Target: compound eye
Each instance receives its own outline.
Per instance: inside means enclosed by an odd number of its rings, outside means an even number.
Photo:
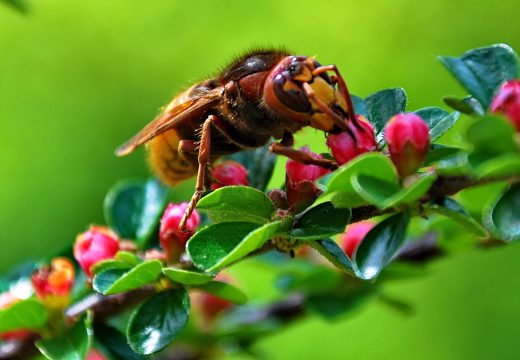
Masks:
[[[308,100],[306,96],[300,87],[292,81],[286,78],[280,74],[274,79],[273,83],[274,91],[277,97],[282,104],[286,106],[292,110],[297,112],[306,113],[311,110],[311,105]]]
[[[289,67],[288,70],[290,75],[293,76],[294,76],[298,75],[302,73],[303,67],[302,63],[298,61],[294,61]]]

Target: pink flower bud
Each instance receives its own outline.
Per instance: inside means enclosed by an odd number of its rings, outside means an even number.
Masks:
[[[361,242],[367,234],[375,225],[375,224],[369,221],[363,221],[361,222],[353,223],[347,226],[344,234],[340,236],[340,242],[341,246],[350,259],[352,259],[354,253],[357,248]]]
[[[291,159],[289,159],[286,164],[286,197],[289,205],[289,209],[295,213],[299,213],[314,202],[321,192],[315,184],[315,181],[322,176],[331,171],[316,165],[306,165]],[[317,159],[322,159],[322,156],[311,152],[308,147],[303,147],[299,149]]]
[[[74,282],[75,272],[73,264],[66,258],[54,258],[51,262],[51,266],[43,266],[32,274],[31,279],[32,285],[37,297],[45,304],[47,308],[63,309],[70,303],[70,295]]]
[[[0,333],[0,340],[8,341],[11,340],[23,340],[27,338],[31,335],[30,331],[21,329],[7,332]],[[6,309],[21,300],[8,291],[0,294],[0,309]]]
[[[377,150],[377,144],[374,133],[373,127],[365,117],[361,115],[356,115],[357,121],[361,128],[356,127],[352,122],[349,122],[348,127],[350,131],[344,131],[338,134],[329,134],[327,138],[327,144],[334,158],[339,165],[343,165],[361,154]]]
[[[92,277],[91,268],[97,263],[103,260],[115,258],[114,257],[119,250],[119,240],[118,236],[105,226],[91,226],[88,231],[78,235],[74,247],[74,256],[77,261],[85,273],[90,277]]]
[[[429,130],[428,126],[421,117],[413,113],[400,113],[390,119],[385,128],[385,138],[388,145],[391,158],[400,176],[403,178],[414,173],[423,163],[429,149]]]
[[[88,354],[87,352],[86,359],[84,360],[106,360],[106,357],[103,355],[98,351],[94,349],[89,349]]]
[[[176,204],[170,203],[162,216],[159,235],[161,247],[165,250],[166,256],[169,260],[174,260],[178,259],[185,249],[186,244],[188,240],[196,231],[200,223],[200,216],[196,209],[193,212],[186,222],[186,231],[182,231],[179,229],[179,225],[188,205],[187,201],[182,203]]]
[[[225,186],[236,185],[240,185],[249,186],[248,173],[245,167],[239,163],[235,161],[225,161],[215,166],[212,174],[214,181],[211,186],[211,190],[215,190],[219,188]]]
[[[503,83],[493,100],[490,107],[491,112],[496,113],[501,113],[507,116],[507,117],[514,125],[519,132],[520,130],[520,80],[516,79]]]

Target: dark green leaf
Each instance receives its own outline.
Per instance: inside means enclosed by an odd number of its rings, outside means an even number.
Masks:
[[[351,260],[347,256],[344,251],[337,243],[330,239],[324,239],[311,242],[310,245],[314,248],[334,265],[341,270],[349,273],[353,273],[353,268]]]
[[[171,267],[169,268],[164,268],[163,272],[167,277],[173,281],[186,285],[199,285],[207,283],[211,281],[214,276],[209,274],[181,269]]]
[[[407,100],[407,96],[403,88],[394,88],[392,89],[388,89],[377,92],[367,97],[365,101],[369,115],[370,122],[374,125],[376,134],[382,132],[388,120],[394,115],[405,111]]]
[[[397,252],[404,241],[406,229],[409,221],[409,217],[407,213],[398,213],[387,218],[375,226],[365,237],[357,249],[354,254],[354,266],[357,276],[363,279],[367,280],[375,278],[390,261]]]
[[[329,293],[335,290],[343,280],[341,274],[332,268],[321,265],[316,265],[303,272],[293,272],[283,273],[277,280],[278,287],[285,293],[292,292],[299,292],[307,294]]]
[[[162,185],[155,179],[151,179],[147,181],[131,180],[125,180],[118,183],[110,189],[105,198],[104,207],[105,218],[108,225],[116,231],[121,237],[136,240],[140,248],[145,248],[148,242],[157,226],[167,200],[168,188]]]
[[[52,360],[84,360],[90,345],[92,333],[92,329],[90,327],[90,322],[88,319],[84,321],[78,321],[73,328],[66,332],[63,337],[47,339],[43,339],[36,342],[36,346],[45,357]]]
[[[487,234],[483,227],[476,221],[471,216],[458,202],[451,198],[446,197],[441,201],[436,204],[430,205],[429,210],[435,213],[448,217],[457,222],[476,235],[482,237],[486,236]]]
[[[349,208],[335,208],[331,202],[325,202],[308,209],[295,223],[289,234],[291,238],[308,241],[323,239],[343,232],[349,221],[351,213]]]
[[[467,138],[473,145],[473,152],[478,154],[491,155],[489,156],[511,152],[516,152],[518,147],[514,139],[515,132],[511,123],[507,120],[501,117],[488,115],[479,119],[471,124],[467,131]]]
[[[225,222],[209,226],[197,232],[188,242],[187,247],[187,251],[196,267],[205,271],[209,271],[218,265],[230,255],[251,232],[262,226],[256,223],[238,222]]]
[[[127,340],[132,349],[138,354],[147,355],[160,351],[177,338],[187,323],[190,310],[190,306],[188,293],[184,288],[180,288],[159,293],[153,296],[140,305],[133,314],[129,322],[127,330]]]
[[[359,114],[365,116],[368,120],[370,117],[365,101],[362,98],[355,95],[351,95],[352,100],[356,115],[357,114]]]
[[[464,151],[460,148],[453,147],[437,144],[432,144],[429,152],[428,153],[424,163],[424,166],[435,163],[441,160],[444,160],[455,157],[461,152]]]
[[[146,358],[135,353],[128,344],[124,335],[118,330],[102,323],[96,323],[94,326],[94,334],[97,342],[101,343],[108,352],[111,360],[141,360]]]
[[[250,186],[262,191],[266,189],[267,185],[270,180],[276,161],[276,155],[269,151],[269,145],[267,145],[256,149],[241,151],[241,152],[231,155],[226,158],[239,162],[248,170],[248,177]]]
[[[428,124],[430,137],[430,141],[433,142],[436,140],[450,129],[451,129],[461,114],[458,112],[449,113],[444,110],[440,108],[434,107],[429,107],[427,108],[421,109],[415,112],[418,115]]]
[[[484,223],[489,230],[504,241],[511,242],[520,240],[520,184],[514,184],[490,207],[484,212]]]
[[[460,58],[452,57],[440,57],[441,61],[447,68],[468,91],[482,104],[484,108],[488,108],[494,94],[499,85],[504,81],[516,78],[518,75],[518,58],[513,49],[506,45],[502,44],[498,44],[490,46],[471,50],[463,54]]]
[[[110,295],[127,291],[139,288],[145,285],[153,283],[157,281],[162,269],[162,263],[158,260],[153,260],[144,262],[125,272],[123,269],[110,269],[100,272],[94,277],[93,288],[97,291],[106,295]]]
[[[449,96],[442,98],[445,104],[458,111],[465,114],[469,115],[473,115],[482,116],[485,112],[478,100],[477,100],[471,96],[469,96],[463,99],[459,99],[454,97]]]
[[[198,209],[207,211],[211,219],[215,222],[237,222],[241,221],[248,222],[253,222],[263,224],[269,221],[274,211],[274,205],[270,199],[262,192],[251,187],[239,186],[225,186],[214,191],[200,200],[197,207]]]
[[[21,329],[32,329],[37,330],[42,328],[47,322],[47,313],[45,308],[40,301],[30,299],[19,301],[4,309],[0,309],[0,333]]]
[[[245,304],[248,300],[247,296],[239,289],[231,284],[219,281],[212,281],[203,285],[193,286],[193,287],[212,294],[222,299],[227,300],[236,304]]]

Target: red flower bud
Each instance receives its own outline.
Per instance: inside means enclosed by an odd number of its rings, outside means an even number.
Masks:
[[[86,356],[86,360],[106,360],[106,357],[104,356],[98,351],[94,349],[90,349],[87,354]]]
[[[165,250],[167,258],[170,260],[178,259],[185,249],[186,244],[188,240],[196,231],[200,223],[200,215],[195,209],[186,222],[186,231],[181,231],[178,227],[188,205],[187,201],[182,203],[178,204],[170,203],[162,216],[159,235],[161,247]]]
[[[361,242],[367,234],[375,225],[375,224],[369,221],[363,221],[361,222],[353,223],[347,226],[345,233],[340,236],[340,242],[341,246],[350,259],[352,259],[354,253],[357,248]]]
[[[31,335],[30,331],[21,329],[23,330],[18,330],[0,333],[0,340],[8,341],[11,340],[23,340],[27,338]],[[0,310],[5,309],[13,305],[20,300],[16,297],[10,292],[5,292],[0,294]]]
[[[350,131],[345,131],[338,134],[329,134],[327,138],[327,146],[329,147],[334,158],[339,165],[343,165],[361,154],[377,150],[377,144],[374,133],[373,127],[365,117],[361,115],[356,115],[357,121],[361,128],[361,129],[351,122],[349,122],[348,127]]]
[[[77,236],[74,248],[74,256],[77,261],[85,273],[90,277],[92,276],[91,270],[94,265],[100,261],[113,258],[119,250],[119,240],[118,236],[106,227],[100,226],[91,226],[89,231],[82,233]]]
[[[423,163],[429,149],[429,130],[428,126],[420,116],[412,113],[400,113],[390,119],[385,128],[385,138],[388,145],[391,158],[400,176],[403,178],[415,172]]]
[[[286,197],[291,210],[296,213],[297,213],[303,210],[314,202],[321,192],[315,184],[315,181],[322,176],[331,171],[316,165],[306,165],[291,159],[289,159],[286,164]],[[317,159],[322,159],[322,156],[311,152],[306,146],[299,149]]]
[[[51,266],[43,266],[32,274],[31,281],[35,292],[37,296],[48,308],[61,309],[65,308],[70,303],[70,295],[74,282],[75,271],[71,261],[66,258],[56,258],[51,261]]]
[[[493,100],[490,107],[491,112],[496,113],[501,113],[507,116],[509,120],[513,123],[517,130],[520,131],[520,80],[516,79],[503,83]]]
[[[236,185],[240,185],[249,186],[248,173],[245,167],[239,163],[235,161],[225,161],[215,166],[212,174],[214,181],[211,186],[211,190],[215,190],[219,188],[225,186]]]

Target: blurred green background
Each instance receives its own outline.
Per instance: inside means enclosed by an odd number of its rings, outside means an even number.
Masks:
[[[519,0],[438,0],[290,1],[272,0],[266,1],[66,0],[27,0],[29,12],[23,15],[0,3],[0,199],[0,273],[23,260],[47,256],[61,249],[89,224],[103,222],[102,203],[106,190],[119,179],[149,174],[141,151],[121,160],[112,155],[114,149],[154,117],[159,108],[180,90],[214,72],[231,58],[249,48],[260,45],[281,45],[305,55],[316,55],[322,63],[336,63],[342,70],[352,91],[362,97],[385,87],[403,86],[408,92],[410,110],[429,105],[441,105],[442,95],[465,95],[435,59],[437,54],[458,55],[470,48],[503,41],[520,50]],[[259,343],[256,347],[270,359],[352,358],[447,359],[511,359],[520,357],[517,341],[520,318],[520,248],[519,244],[489,251],[472,250],[430,265],[428,277],[389,286],[388,293],[415,304],[416,316],[407,318],[390,311],[383,305],[373,304],[356,315],[331,324],[318,319],[309,319]],[[315,151],[324,150],[322,134],[307,130],[298,143],[310,143]],[[248,274],[250,293],[269,286],[268,279]],[[179,199],[188,195],[191,185],[185,183],[176,193]],[[276,174],[280,183],[284,160],[280,159]]]

